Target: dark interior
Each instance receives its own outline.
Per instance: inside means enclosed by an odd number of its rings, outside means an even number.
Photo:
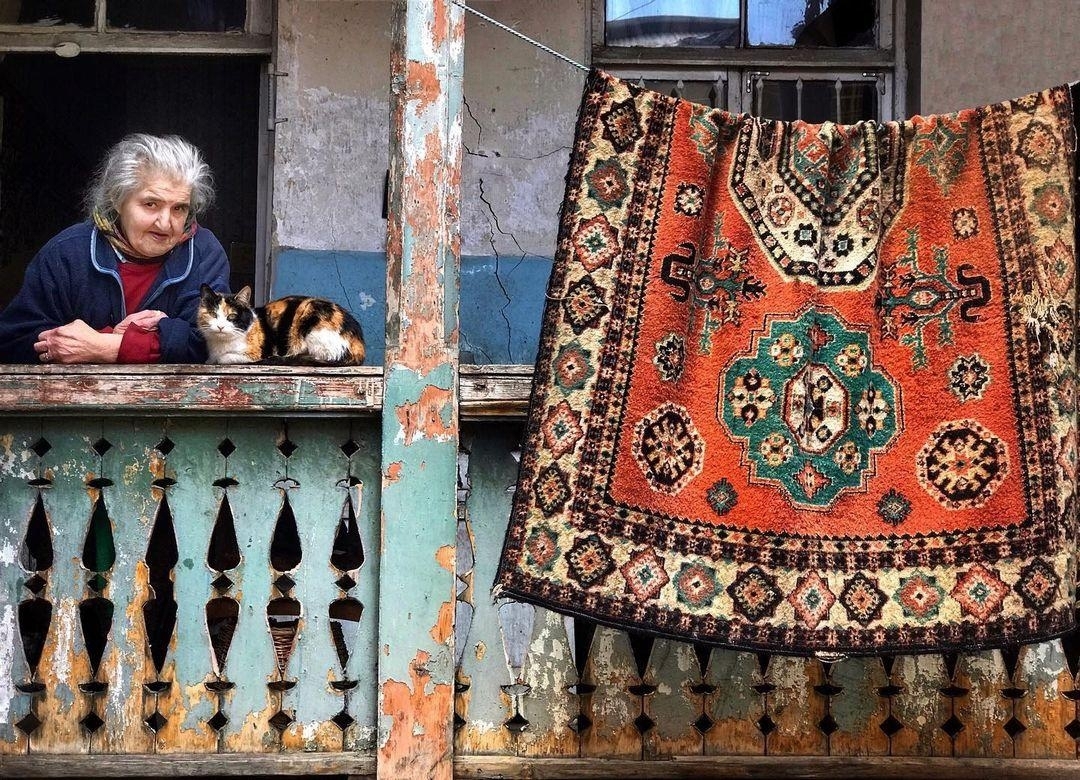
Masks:
[[[0,142],[0,307],[6,305],[21,284],[25,266],[41,246],[56,232],[83,218],[82,200],[90,175],[108,147],[129,131],[180,135],[199,146],[215,174],[216,202],[199,220],[218,237],[231,259],[233,288],[254,282],[254,248],[256,240],[260,57],[83,54],[67,60],[50,53],[8,53],[0,61],[0,106],[3,115]]]

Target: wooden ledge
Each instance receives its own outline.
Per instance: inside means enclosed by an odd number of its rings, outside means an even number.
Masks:
[[[48,366],[0,366],[0,414],[101,415],[197,415],[241,413],[307,415],[376,415],[381,412],[383,389],[381,366],[323,368],[272,366],[139,365]],[[460,413],[463,419],[517,418],[525,415],[531,390],[532,365],[463,365],[460,369]]]

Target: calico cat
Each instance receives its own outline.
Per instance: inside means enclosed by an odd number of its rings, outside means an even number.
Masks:
[[[252,289],[246,286],[234,295],[219,294],[204,283],[197,315],[197,325],[207,344],[210,364],[283,363],[305,365],[360,365],[365,359],[365,344],[361,327],[354,317],[336,303],[324,299],[301,296],[290,296],[271,301],[260,307],[251,306]]]

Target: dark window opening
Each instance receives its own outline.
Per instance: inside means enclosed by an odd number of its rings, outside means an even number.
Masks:
[[[260,59],[252,57],[85,54],[67,60],[50,53],[7,53],[0,62],[0,110],[3,118],[0,133],[0,308],[7,304],[21,285],[26,264],[54,234],[83,218],[82,200],[89,178],[109,146],[131,131],[181,135],[199,147],[214,173],[216,201],[198,220],[218,237],[231,260],[233,289],[254,282],[257,207]]]

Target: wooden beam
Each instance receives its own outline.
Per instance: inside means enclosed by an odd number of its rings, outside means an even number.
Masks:
[[[210,55],[254,55],[269,56],[271,52],[271,39],[269,35],[241,33],[182,33],[115,31],[101,32],[77,29],[67,31],[21,29],[5,25],[0,31],[0,52],[42,52],[55,51],[60,44],[76,43],[81,53],[116,53]]]
[[[93,366],[0,366],[0,416],[16,414],[155,416],[174,416],[227,414],[310,415],[376,415],[382,410],[382,366],[351,368],[301,368],[266,366],[209,366],[191,365]],[[533,368],[525,365],[468,365],[460,367],[459,399],[462,419],[521,418],[526,412],[531,390]]]
[[[0,755],[0,777],[136,777],[177,776],[186,777],[209,776],[300,776],[347,775],[351,777],[375,777],[375,760],[373,756],[357,753],[274,753],[227,754],[216,753],[194,754],[103,754],[55,755],[36,753],[25,755]]]
[[[587,778],[611,778],[665,780],[700,778],[771,778],[775,780],[858,780],[862,778],[869,780],[988,780],[1002,778],[1021,780],[1064,780],[1080,777],[1080,762],[1067,760],[948,758],[864,756],[860,757],[790,756],[784,757],[752,756],[677,757],[664,760],[620,760],[579,758],[563,759],[542,759],[505,756],[466,756],[455,759],[455,778],[493,780],[583,780]]]
[[[459,224],[463,26],[462,11],[447,0],[395,0],[391,60],[391,123],[389,210],[387,244],[387,319],[382,426],[382,537],[379,610],[379,723],[377,767],[378,778],[430,778],[448,780],[452,777],[454,680],[453,626],[455,597],[456,473],[459,434],[458,388],[459,356],[458,292],[460,257]]]

